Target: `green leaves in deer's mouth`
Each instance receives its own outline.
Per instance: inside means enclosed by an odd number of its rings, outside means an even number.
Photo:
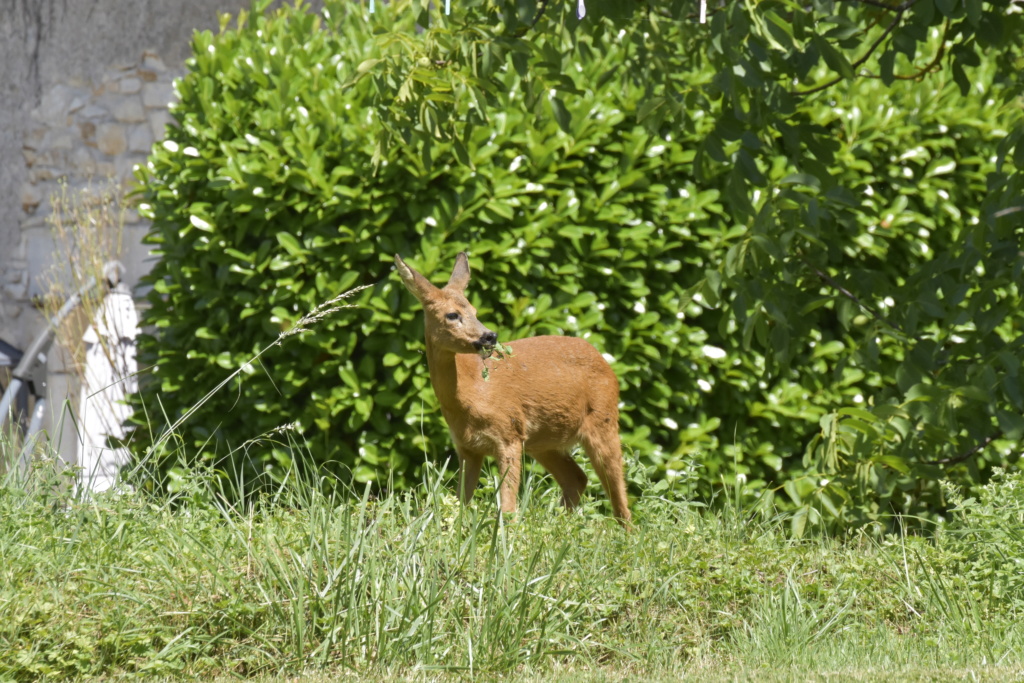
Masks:
[[[514,355],[513,350],[511,346],[496,342],[494,346],[488,347],[480,347],[479,352],[480,356],[485,360],[496,354],[495,360],[499,361]],[[484,381],[489,381],[489,368],[485,365],[482,371],[482,377]]]

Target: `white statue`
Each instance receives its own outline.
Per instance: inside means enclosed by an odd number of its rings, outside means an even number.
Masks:
[[[108,436],[116,441],[125,439],[124,423],[132,412],[125,402],[126,397],[137,390],[136,338],[138,333],[138,318],[134,303],[128,289],[120,280],[120,273],[105,273],[112,287],[103,300],[83,337],[86,347],[85,371],[80,404],[81,430],[83,437],[80,459],[79,487],[84,491],[98,492],[110,489],[116,484],[120,468],[129,463],[129,454],[124,447],[112,448],[108,445]]]

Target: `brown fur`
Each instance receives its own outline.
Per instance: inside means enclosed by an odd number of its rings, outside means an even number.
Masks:
[[[551,473],[562,489],[564,506],[571,509],[577,505],[586,486],[588,477],[572,458],[571,449],[581,443],[612,504],[617,519],[628,528],[630,520],[618,431],[619,384],[613,370],[594,347],[578,337],[540,336],[509,342],[513,355],[483,359],[480,352],[494,346],[497,336],[477,321],[476,310],[463,295],[470,276],[467,256],[460,252],[448,285],[438,289],[396,255],[395,263],[405,285],[424,304],[426,352],[431,381],[459,455],[462,501],[468,504],[478,483],[484,456],[496,457],[501,475],[500,504],[502,512],[515,512],[523,451],[534,457]],[[488,369],[488,381],[482,377],[485,365]]]

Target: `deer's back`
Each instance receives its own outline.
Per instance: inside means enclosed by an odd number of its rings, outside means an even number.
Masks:
[[[605,421],[617,424],[619,388],[615,373],[597,349],[583,339],[553,336],[540,336],[508,342],[513,354],[502,359],[494,357],[485,361],[469,353],[459,356],[460,409],[446,415],[453,433],[460,442],[470,445],[480,441],[496,441],[514,437],[538,448],[561,448],[577,441],[587,417],[596,413]],[[489,378],[485,381],[481,374],[486,363]]]
[[[512,348],[512,355],[502,359],[493,358],[485,362],[491,368],[490,376],[500,384],[524,384],[523,390],[528,392],[533,388],[546,391],[555,391],[562,387],[571,388],[576,391],[606,390],[609,383],[614,384],[617,395],[618,382],[613,370],[598,350],[586,340],[574,337],[554,336],[538,336],[514,341],[506,345]]]

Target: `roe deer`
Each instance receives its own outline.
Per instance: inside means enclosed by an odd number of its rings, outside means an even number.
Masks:
[[[423,305],[425,317],[426,355],[431,381],[460,459],[460,498],[468,505],[478,483],[484,456],[496,457],[500,474],[500,506],[503,513],[515,512],[523,451],[533,456],[551,473],[562,489],[565,508],[576,507],[587,484],[587,476],[572,458],[571,449],[581,443],[600,480],[620,523],[629,529],[631,516],[628,506],[618,428],[619,383],[613,370],[594,346],[577,337],[541,336],[509,342],[512,352],[499,362],[489,359],[497,343],[497,334],[483,326],[463,292],[470,279],[468,257],[460,252],[448,283],[439,289],[395,255],[396,267],[405,285]]]

